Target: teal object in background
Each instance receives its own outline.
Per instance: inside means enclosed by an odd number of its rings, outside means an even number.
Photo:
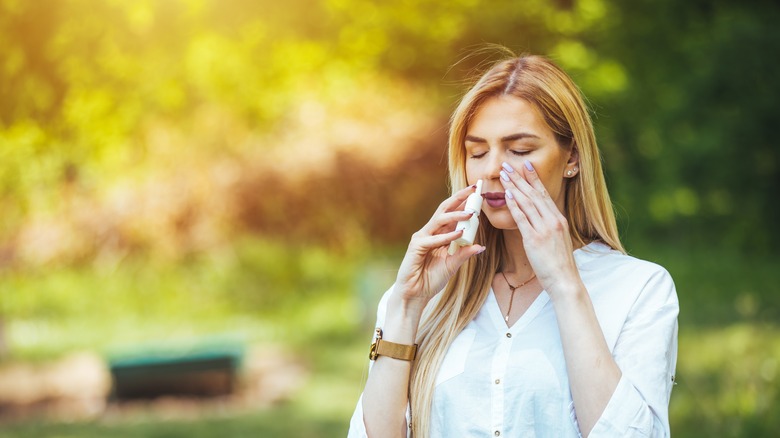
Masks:
[[[115,400],[150,398],[167,395],[201,397],[228,395],[235,390],[238,375],[244,355],[243,345],[239,343],[220,344],[213,342],[203,342],[189,348],[165,348],[164,346],[139,348],[135,353],[131,352],[109,361],[112,384],[111,398]]]

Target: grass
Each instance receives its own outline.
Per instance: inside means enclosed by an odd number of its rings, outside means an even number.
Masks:
[[[45,437],[70,438],[102,438],[106,437],[123,438],[159,438],[266,437],[318,438],[346,436],[347,428],[343,421],[313,417],[290,407],[281,407],[247,414],[209,417],[195,421],[165,420],[153,417],[113,424],[103,422],[67,423],[54,424],[33,422],[8,426],[0,430],[0,437],[7,438]]]
[[[253,410],[249,412],[212,412],[197,418],[179,419],[169,419],[170,415],[152,411],[136,412],[119,417],[110,416],[92,421],[80,422],[66,422],[30,420],[0,426],[0,438],[67,438],[114,437],[123,438],[232,437],[292,437],[321,438],[346,436],[350,416],[361,391],[367,355],[365,339],[353,340],[337,337],[330,343],[314,342],[298,351],[313,371],[301,390],[284,403],[269,408]]]
[[[776,436],[780,429],[780,406],[777,401],[780,390],[780,327],[773,325],[739,323],[720,328],[691,329],[681,332],[680,337],[677,376],[678,385],[674,387],[670,409],[672,431],[675,436],[689,437],[708,436],[731,437],[752,436]]]
[[[672,431],[676,437],[719,436],[723,437],[760,436],[775,436],[780,429],[780,407],[776,402],[780,389],[780,373],[778,361],[780,357],[780,329],[775,326],[751,324],[736,324],[725,327],[684,330],[680,335],[680,353],[677,370],[678,385],[674,387],[670,411]],[[76,423],[64,423],[32,421],[4,426],[0,430],[0,438],[66,437],[241,437],[246,436],[279,437],[342,437],[346,435],[349,418],[360,391],[364,377],[366,358],[365,339],[355,340],[337,339],[331,343],[314,343],[305,349],[313,373],[300,392],[284,405],[246,413],[214,413],[195,420],[171,420],[153,412],[141,416]]]

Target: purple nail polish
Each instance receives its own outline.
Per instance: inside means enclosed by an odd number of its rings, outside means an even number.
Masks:
[[[531,172],[535,171],[530,161],[525,161],[524,164],[527,170]]]
[[[514,197],[509,189],[505,190],[505,194],[506,198],[510,199],[514,199]]]
[[[501,178],[505,181],[508,182],[510,181],[510,179],[507,173],[503,170],[501,170],[500,173]]]
[[[502,164],[502,168],[508,172],[513,174],[514,170],[508,163],[504,162]]]

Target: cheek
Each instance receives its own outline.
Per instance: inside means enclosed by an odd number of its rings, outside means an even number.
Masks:
[[[563,179],[556,170],[551,170],[543,173],[540,172],[539,175],[540,179],[548,193],[553,199],[557,198],[561,191],[563,186]]]
[[[465,166],[466,176],[467,180],[467,184],[471,185],[476,183],[477,179],[479,179],[481,174],[478,166],[474,162],[473,160],[467,160]]]

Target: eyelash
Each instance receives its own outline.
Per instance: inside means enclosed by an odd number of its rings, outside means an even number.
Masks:
[[[518,156],[522,156],[526,155],[530,153],[530,151],[518,151],[510,150],[510,152],[514,155]],[[473,159],[478,159],[483,157],[487,153],[485,152],[484,152],[480,154],[474,154],[469,157]]]

